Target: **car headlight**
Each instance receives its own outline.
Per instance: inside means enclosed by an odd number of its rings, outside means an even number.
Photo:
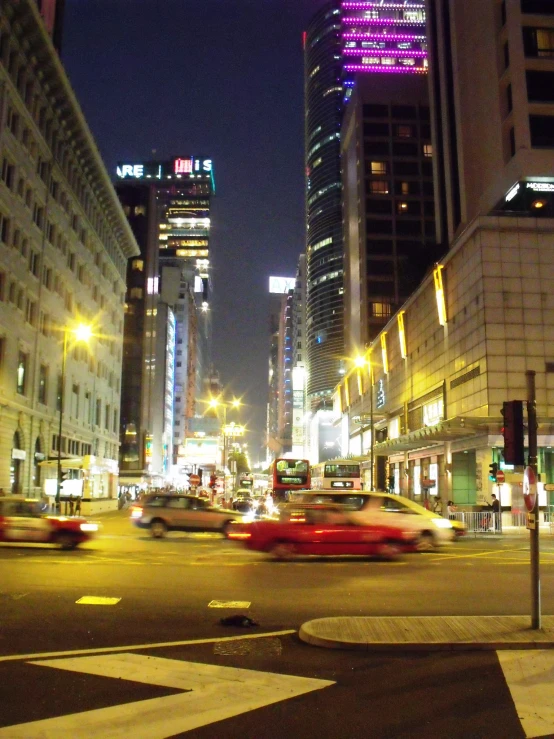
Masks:
[[[99,527],[97,523],[86,522],[88,523],[84,523],[80,524],[80,527],[81,531],[86,532],[94,532],[98,531]]]
[[[434,525],[438,528],[448,529],[452,529],[453,527],[451,521],[447,519],[441,518],[435,518],[433,519]]]

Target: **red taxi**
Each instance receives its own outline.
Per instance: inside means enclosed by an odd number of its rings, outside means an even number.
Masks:
[[[232,523],[227,532],[227,538],[242,542],[248,549],[270,553],[275,559],[289,559],[297,555],[360,555],[391,559],[404,552],[416,551],[417,533],[386,525],[358,525],[349,521],[348,514],[339,509],[314,505],[300,508],[296,506],[281,511],[280,520],[263,520],[250,523]]]
[[[14,497],[0,498],[0,542],[21,543],[42,543],[55,544],[66,550],[73,549],[82,543],[91,539],[99,529],[98,524],[79,517],[69,517],[44,514],[37,500]]]

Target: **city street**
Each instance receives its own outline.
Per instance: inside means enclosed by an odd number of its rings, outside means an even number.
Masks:
[[[438,553],[406,556],[394,563],[348,558],[307,558],[285,563],[275,562],[214,535],[172,534],[160,541],[131,526],[128,510],[102,516],[102,531],[97,540],[71,553],[38,546],[5,546],[0,549],[2,621],[0,641],[0,669],[7,707],[0,722],[5,726],[148,700],[181,701],[174,663],[161,662],[151,682],[142,662],[153,656],[177,662],[184,669],[190,662],[304,677],[334,684],[301,685],[295,698],[282,704],[278,687],[244,706],[231,695],[232,711],[227,714],[226,699],[206,723],[224,719],[226,729],[217,736],[255,736],[263,723],[264,736],[363,736],[524,736],[495,653],[376,655],[322,650],[299,643],[295,633],[304,621],[318,617],[344,615],[417,615],[524,614],[530,611],[528,534],[490,539],[465,539]],[[542,536],[543,613],[554,613],[554,537]],[[221,616],[247,614],[259,625],[249,630],[220,625]],[[210,736],[210,727],[201,723],[160,728],[162,737],[193,729],[194,736]],[[69,659],[68,667],[52,670],[52,652]],[[0,736],[34,736],[28,727],[20,734],[6,728]],[[76,602],[83,597],[114,599],[91,605]],[[130,676],[128,681],[113,681],[115,668]],[[60,726],[51,735],[74,735],[71,728]],[[391,701],[391,689],[396,684],[403,699]],[[332,704],[340,705],[340,719],[331,709]],[[236,603],[221,609],[215,601]],[[139,709],[131,720],[141,724]],[[96,661],[90,669],[84,659]],[[130,681],[133,668],[139,676]],[[171,679],[163,680],[166,668]]]

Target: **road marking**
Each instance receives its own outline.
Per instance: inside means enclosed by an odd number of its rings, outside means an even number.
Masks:
[[[554,654],[552,650],[508,650],[496,652],[526,737],[547,736],[554,735]]]
[[[84,596],[76,601],[76,604],[89,605],[98,605],[107,606],[116,605],[122,598],[110,597]]]
[[[254,639],[295,634],[295,629],[227,637],[214,637],[145,644],[131,645],[112,647],[96,648],[50,652],[0,656],[0,663],[4,662],[23,661],[70,656],[108,654],[142,650],[195,645],[202,644],[210,644],[219,642],[234,641],[245,639]]]
[[[241,608],[248,609],[252,603],[248,601],[231,601],[211,600],[207,607],[214,608]]]
[[[131,736],[135,739],[162,739],[269,705],[333,685],[332,681],[190,662],[127,653],[119,655],[109,655],[36,662],[30,664],[85,674],[126,680],[187,691],[183,693],[6,727],[0,730],[0,737],[32,739],[36,737],[110,737]]]
[[[527,548],[517,548],[519,549],[505,550],[498,552],[494,550],[487,550],[477,553],[472,554],[454,555],[446,553],[438,553],[431,555],[434,557],[440,557],[439,561],[463,559],[474,558],[490,555],[499,555],[512,552],[522,553],[530,550]],[[430,561],[436,561],[435,559]]]

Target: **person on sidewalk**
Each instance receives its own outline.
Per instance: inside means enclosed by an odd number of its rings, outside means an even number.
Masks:
[[[450,519],[454,519],[457,509],[452,500],[449,500],[447,504],[447,510],[448,518]]]
[[[439,495],[437,495],[434,500],[433,508],[433,512],[439,515],[442,515],[442,503]]]
[[[493,492],[492,497],[492,502],[490,506],[493,516],[494,527],[495,531],[500,531],[500,521],[501,509],[500,502],[497,498]]]

